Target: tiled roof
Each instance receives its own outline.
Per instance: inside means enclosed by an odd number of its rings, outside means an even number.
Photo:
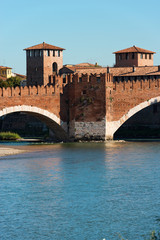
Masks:
[[[4,80],[3,81],[7,80],[7,78],[0,75],[0,80]]]
[[[76,68],[79,67],[95,67],[95,64],[87,63],[82,63],[74,65]]]
[[[0,66],[0,69],[13,69],[10,67]]]
[[[44,42],[43,43],[36,45],[35,45],[31,47],[26,48],[23,50],[38,50],[42,49],[47,50],[64,50],[66,49],[62,48],[48,44]]]
[[[102,67],[98,65],[89,63],[79,63],[81,64],[71,65],[64,65],[64,69],[65,68],[72,70],[74,72],[78,70],[81,70],[81,68],[83,72],[84,71],[86,70],[87,72],[87,69],[102,69]]]
[[[111,67],[109,68],[109,72],[114,76],[136,76],[153,75],[160,75],[160,70],[159,72],[158,66],[146,66],[144,67],[134,67],[135,71],[133,71],[133,67]],[[97,68],[99,67],[89,68],[75,68],[71,67],[67,69],[69,69],[73,71],[73,73],[86,74],[96,74],[105,73],[107,72],[107,68],[105,67]]]
[[[118,51],[114,52],[114,54],[121,53],[130,53],[134,52],[141,53],[150,53],[154,54],[155,52],[141,48],[134,46],[129,48],[128,48]]]
[[[16,76],[21,78],[22,79],[26,79],[26,75],[19,74],[15,73]]]

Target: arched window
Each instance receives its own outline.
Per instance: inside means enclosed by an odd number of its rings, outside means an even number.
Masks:
[[[52,71],[57,73],[57,63],[55,61],[52,66]]]

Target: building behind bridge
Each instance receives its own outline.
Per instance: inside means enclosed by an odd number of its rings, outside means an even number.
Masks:
[[[155,78],[159,77],[160,73],[160,66],[153,66],[153,59],[155,52],[141,48],[135,46],[118,51],[114,52],[115,56],[115,63],[114,67],[100,67],[97,63],[93,64],[89,63],[84,63],[73,65],[67,64],[63,66],[63,52],[64,48],[59,47],[48,44],[44,42],[42,43],[31,47],[25,48],[26,52],[27,70],[27,86],[42,85],[46,85],[53,84],[54,75],[58,74],[62,75],[69,74],[76,74],[74,73],[83,74],[92,74],[109,73],[113,75],[113,81],[122,81],[135,80],[142,79]]]

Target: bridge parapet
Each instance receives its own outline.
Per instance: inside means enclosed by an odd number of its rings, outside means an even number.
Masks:
[[[11,87],[5,88],[0,88],[0,97],[14,97],[23,96],[40,95],[38,96],[45,95],[50,95],[48,96],[55,94],[59,94],[59,90],[57,86],[57,85],[55,86],[36,86],[30,87],[24,86],[26,87],[21,87],[9,88]]]
[[[113,89],[116,91],[129,91],[134,90],[134,91],[138,90],[155,89],[159,88],[160,82],[160,78],[147,79],[143,79],[139,78],[139,79],[135,81],[133,80],[123,81],[117,82],[113,82]]]

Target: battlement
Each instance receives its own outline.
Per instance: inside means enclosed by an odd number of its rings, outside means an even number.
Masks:
[[[159,88],[160,84],[160,78],[144,79],[139,78],[139,79],[135,81],[133,80],[129,80],[126,82],[127,81],[114,82],[113,85],[113,90],[116,91],[126,91],[131,92],[129,91],[146,90],[151,90]]]
[[[108,73],[94,74],[81,74],[76,73],[76,74],[59,75],[55,75],[52,79],[50,85],[46,86],[30,86],[11,88],[0,88],[0,97],[12,97],[36,95],[51,95],[63,93],[65,86],[80,85],[81,87],[85,86],[86,87],[91,85],[94,86],[98,86],[97,85],[105,87],[106,85],[106,89],[109,90],[121,92],[122,91],[128,91],[126,92],[141,90],[151,90],[159,88],[160,84],[160,77],[158,78],[148,78],[142,79],[140,76],[138,79],[134,80],[130,79],[127,81],[118,81],[120,82],[114,81],[113,83],[113,75]]]
[[[50,78],[50,84],[54,84],[59,82],[59,84],[66,84],[64,85],[71,83],[89,83],[89,82],[93,83],[102,82],[104,83],[105,81],[108,82],[113,82],[113,75],[108,73],[92,74],[83,74],[73,73],[75,74],[71,74],[55,75],[51,75]]]
[[[30,87],[24,86],[26,87],[21,87],[11,88],[9,87],[5,89],[6,88],[0,88],[0,97],[12,97],[29,96],[34,96],[38,95],[39,96],[44,95],[48,95],[48,96],[52,95],[56,93],[56,87],[54,86],[45,86],[47,87],[41,86],[39,86],[35,87],[37,86]]]

